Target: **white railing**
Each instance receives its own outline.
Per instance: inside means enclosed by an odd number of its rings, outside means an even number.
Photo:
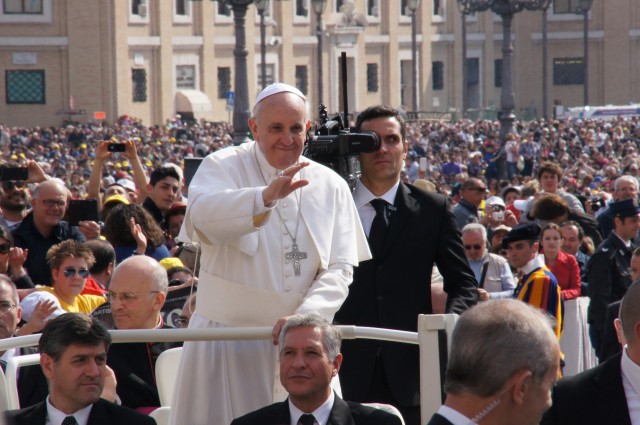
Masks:
[[[420,353],[420,365],[421,409],[422,423],[426,423],[432,415],[441,406],[442,385],[440,373],[441,369],[439,341],[439,331],[446,331],[448,342],[458,316],[454,314],[445,315],[419,315],[418,320],[418,332],[412,332],[365,327],[349,326],[338,326],[342,331],[343,339],[373,339],[419,345]],[[249,327],[245,328],[177,329],[133,330],[116,330],[110,331],[114,343],[120,343],[145,341],[151,342],[194,341],[227,340],[258,340],[271,338],[272,327]],[[0,340],[0,352],[12,348],[38,345],[39,335],[24,336]]]

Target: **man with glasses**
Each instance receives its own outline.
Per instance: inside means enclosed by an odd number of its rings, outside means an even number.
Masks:
[[[487,230],[482,224],[476,223],[469,223],[462,230],[462,239],[467,259],[478,283],[479,301],[485,301],[490,299],[507,298],[512,298],[514,289],[516,285],[510,268],[506,260],[502,257],[498,255],[487,252]]]
[[[115,328],[121,330],[166,328],[160,312],[167,296],[168,282],[166,270],[155,260],[150,257],[140,255],[130,257],[117,266],[111,278],[109,289],[106,295],[109,300]],[[140,342],[113,344],[108,353],[108,364],[114,371],[117,381],[117,393],[122,401],[122,405],[148,413],[160,405],[155,376],[155,364],[158,356],[167,349],[181,345],[176,343],[153,343]]]
[[[12,231],[15,246],[28,250],[27,258],[23,266],[35,284],[48,285],[52,283],[50,271],[44,264],[47,251],[54,245],[66,240],[85,241],[85,237],[80,231],[78,227],[70,226],[67,222],[62,220],[66,211],[68,190],[59,182],[55,180],[47,180],[36,187],[32,194],[32,212],[28,213],[19,226]]]
[[[461,187],[461,198],[457,205],[452,209],[459,231],[467,224],[472,223],[476,223],[480,221],[480,213],[479,209],[487,192],[487,189],[485,185],[481,180],[475,178],[471,178],[464,181]]]
[[[11,230],[19,225],[28,213],[29,201],[29,192],[27,187],[27,183],[38,183],[47,180],[47,176],[37,162],[30,160],[27,165],[28,173],[28,179],[23,181],[9,180],[2,180],[1,184],[2,188],[0,192],[0,205],[2,212],[0,216],[0,224]]]

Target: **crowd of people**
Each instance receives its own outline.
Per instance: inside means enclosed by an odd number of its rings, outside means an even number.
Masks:
[[[253,423],[248,413],[272,403],[283,386],[292,398],[291,415],[321,414],[308,423],[325,425],[330,410],[295,399],[300,383],[295,376],[273,381],[290,355],[289,369],[306,369],[305,336],[285,343],[290,327],[317,328],[329,335],[328,322],[416,331],[418,313],[447,312],[463,314],[480,302],[508,312],[522,304],[500,304],[497,300],[516,298],[553,318],[545,334],[536,334],[548,363],[531,375],[549,387],[561,373],[558,343],[563,331],[563,302],[588,295],[590,342],[603,362],[626,357],[615,331],[616,308],[640,272],[640,252],[634,250],[640,224],[638,198],[640,123],[638,118],[616,118],[609,121],[555,120],[518,123],[505,145],[499,143],[497,122],[406,122],[397,110],[384,106],[369,107],[356,116],[355,129],[377,133],[382,145],[375,151],[358,155],[362,173],[352,191],[340,175],[300,156],[308,133],[313,133],[304,95],[293,87],[276,82],[258,95],[249,124],[255,142],[233,147],[230,125],[218,122],[186,122],[178,115],[161,126],[147,126],[125,115],[113,123],[72,124],[59,128],[0,128],[0,306],[6,324],[0,337],[38,333],[65,313],[86,314],[108,329],[151,329],[171,327],[218,328],[241,326],[273,326],[273,341],[188,342],[184,346],[171,413],[171,423]],[[350,340],[324,354],[327,383],[338,374],[345,401],[380,402],[395,405],[408,425],[420,424],[418,347],[378,341]],[[106,398],[146,414],[160,405],[154,371],[158,354],[175,344],[112,344],[102,336],[97,341],[104,350]],[[452,364],[447,391],[454,403],[438,412],[453,424],[465,414],[490,415],[508,382],[474,395],[474,410],[463,407],[466,391],[456,370],[464,364]],[[23,406],[38,404],[47,396],[45,376],[36,369],[21,375],[20,398]],[[184,160],[191,157],[205,158],[190,184],[184,180]],[[50,354],[43,350],[42,368],[51,383]],[[541,320],[524,310],[522,319],[538,326]],[[21,180],[3,171],[17,168],[27,171]],[[318,399],[348,410],[336,397]],[[21,352],[7,350],[0,358],[5,362]],[[473,320],[487,320],[480,311]],[[301,324],[290,322],[304,314]],[[524,383],[529,377],[513,373]],[[395,423],[388,416],[379,423]],[[452,349],[461,351],[462,339]]]

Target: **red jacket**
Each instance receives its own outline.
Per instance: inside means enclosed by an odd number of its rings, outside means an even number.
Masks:
[[[577,261],[574,256],[559,251],[556,261],[553,267],[547,264],[547,266],[555,276],[561,289],[561,296],[563,300],[568,300],[578,298],[581,293],[581,287],[580,270]]]

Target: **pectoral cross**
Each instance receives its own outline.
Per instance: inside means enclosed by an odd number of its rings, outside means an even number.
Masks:
[[[292,245],[292,251],[285,254],[285,259],[293,261],[294,272],[296,276],[300,276],[300,260],[307,258],[307,252],[300,252],[297,243],[293,242]]]

